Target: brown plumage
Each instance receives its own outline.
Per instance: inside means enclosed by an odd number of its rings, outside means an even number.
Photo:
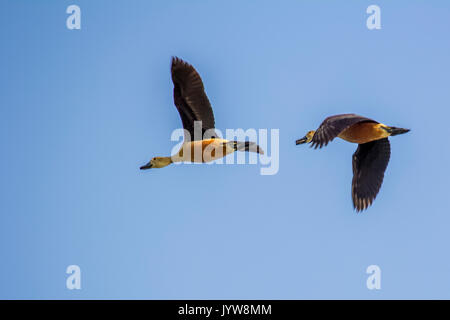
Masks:
[[[325,119],[316,131],[314,135],[312,140],[311,147],[317,148],[321,148],[325,146],[341,133],[350,128],[354,125],[360,123],[369,123],[376,124],[379,122],[364,117],[353,114],[343,114],[329,117]]]
[[[359,144],[357,149],[352,158],[353,177],[352,182],[352,197],[355,208],[359,211],[364,210],[373,203],[381,187],[384,177],[384,173],[387,167],[390,157],[390,144],[388,138],[385,138],[362,144]]]
[[[212,108],[204,89],[203,83],[200,76],[193,66],[186,62],[174,56],[172,59],[171,71],[172,79],[174,86],[173,95],[174,93],[174,102],[182,120],[183,128],[189,132],[191,141],[202,139],[199,135],[194,137],[194,121],[202,121],[202,129],[201,136],[206,130],[215,128],[215,122]]]
[[[311,143],[311,147],[318,148],[325,146],[335,138],[339,137],[347,141],[354,143],[358,143],[358,147],[352,158],[353,177],[352,182],[352,198],[354,207],[357,212],[367,209],[374,201],[381,187],[386,169],[390,158],[390,144],[387,137],[405,133],[409,131],[409,129],[390,127],[368,118],[353,114],[343,114],[326,118],[316,131],[311,131],[303,138],[296,141],[296,144]]]

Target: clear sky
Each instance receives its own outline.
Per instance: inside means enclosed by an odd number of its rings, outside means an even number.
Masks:
[[[238,298],[291,299],[314,298],[450,298],[449,130],[450,72],[450,3],[446,1],[272,1],[124,1],[79,0],[7,1],[0,2],[0,149],[0,298],[123,298],[137,299]],[[280,166],[277,175],[260,176],[260,165],[184,165],[144,171],[138,169],[152,157],[168,155],[175,143],[169,135],[182,125],[173,103],[169,61],[174,54],[192,63],[202,76],[220,130],[231,128],[280,129]],[[349,112],[363,115],[389,125],[412,129],[410,133],[391,138],[392,154],[383,185],[373,206],[361,214],[354,213],[351,201],[352,155],[357,146],[338,139],[320,151],[296,145],[294,141],[318,126],[326,116]],[[66,29],[66,8],[73,3],[81,7],[81,30]],[[66,267],[77,264],[81,269],[81,290],[66,289]],[[381,290],[366,289],[366,267],[377,264],[381,269]],[[374,3],[381,8],[381,30],[368,30],[366,8]]]

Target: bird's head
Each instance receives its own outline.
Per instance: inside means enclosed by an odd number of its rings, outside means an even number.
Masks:
[[[140,167],[141,170],[144,170],[152,168],[162,168],[167,166],[172,163],[172,159],[169,157],[154,157],[145,165]]]
[[[314,135],[315,134],[315,130],[312,130],[308,132],[303,138],[296,140],[296,145],[307,143],[311,142]]]

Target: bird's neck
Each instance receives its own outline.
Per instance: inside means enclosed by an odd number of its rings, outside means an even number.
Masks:
[[[172,159],[172,157],[161,157],[159,161],[159,166],[160,168],[165,167],[169,165],[174,162]]]

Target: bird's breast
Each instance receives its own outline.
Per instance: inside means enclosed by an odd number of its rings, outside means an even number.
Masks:
[[[362,144],[372,141],[381,139],[389,136],[386,130],[382,130],[381,126],[385,126],[383,124],[370,122],[366,122],[362,123],[358,123],[349,127],[339,134],[338,137],[345,140],[349,142],[355,143]]]
[[[183,144],[178,153],[175,157],[174,161],[187,162],[199,162],[201,163],[213,161],[222,158],[227,155],[236,151],[229,145],[227,140],[221,139],[207,139],[205,140],[194,141],[188,142]]]

